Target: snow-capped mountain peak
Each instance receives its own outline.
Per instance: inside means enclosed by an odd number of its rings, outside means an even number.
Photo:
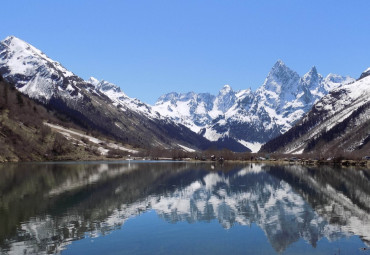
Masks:
[[[11,36],[0,42],[0,67],[3,77],[14,83],[19,91],[33,98],[46,103],[53,98],[62,98],[67,97],[75,101],[80,100],[83,96],[84,92],[82,90],[86,89],[92,93],[98,94],[97,92],[105,94],[113,103],[116,106],[123,110],[128,109],[145,114],[147,117],[154,118],[160,116],[151,110],[151,107],[135,99],[129,97],[121,90],[119,86],[104,80],[100,81],[92,76],[86,82],[66,69],[59,63],[51,59],[35,47],[13,36]]]
[[[95,79],[96,80],[92,80],[93,83],[91,84],[95,85],[96,89],[100,90],[104,92],[122,93],[121,97],[122,95],[127,96],[121,91],[120,87],[114,84],[104,80],[99,81],[96,83],[97,80],[95,78],[91,77],[89,80],[90,82],[91,78]]]
[[[104,92],[112,91],[117,93],[122,92],[119,86],[116,85],[107,81],[103,80],[99,81],[98,79],[94,77],[90,77],[86,82],[91,84],[94,85],[95,88]]]
[[[347,76],[342,76],[335,74],[330,73],[324,78],[323,83],[323,88],[328,92],[339,87],[339,86],[349,84],[354,82],[355,80],[354,78]]]
[[[224,87],[220,90],[218,95],[216,98],[214,108],[215,111],[220,111],[220,114],[225,112],[232,107],[235,103],[236,98],[236,94],[229,85],[224,85]]]
[[[265,80],[264,84],[262,86],[264,90],[273,92],[277,93],[281,95],[292,92],[293,91],[295,92],[297,88],[293,85],[296,85],[298,80],[300,79],[298,73],[297,73],[286,66],[285,63],[280,60],[278,60],[272,68],[267,77]]]
[[[361,74],[359,79],[365,78],[366,77],[370,75],[370,67],[368,68]]]
[[[303,84],[305,85],[310,89],[314,88],[319,86],[319,84],[323,78],[320,74],[319,75],[315,66],[313,66],[310,71],[303,76],[302,79]]]
[[[223,95],[231,92],[232,90],[231,86],[226,84],[226,86],[225,84],[221,90],[220,89],[219,95]]]
[[[14,36],[11,36],[0,42],[0,67],[2,76],[8,81],[16,85],[17,89],[21,92],[29,96],[42,102],[47,102],[56,94],[61,93],[65,96],[76,98],[83,97],[79,90],[75,85],[75,82],[82,82],[82,79],[76,76],[65,68],[59,63],[51,59],[39,50],[29,44]]]
[[[280,59],[278,59],[275,64],[274,64],[272,68],[273,70],[279,68],[287,68],[286,64]]]
[[[93,77],[90,77],[86,82],[91,84],[95,86],[96,88],[100,82],[97,78]]]
[[[273,66],[271,70],[270,71],[268,76],[271,75],[277,75],[283,73],[296,73],[288,67],[282,60],[278,60]]]
[[[315,100],[316,101],[319,98],[323,96],[327,93],[327,91],[322,85],[323,77],[318,72],[315,66],[313,66],[310,70],[309,72],[308,72],[301,78],[298,90],[297,89],[297,94],[303,93],[302,97],[301,97],[304,103],[309,105],[311,106]]]
[[[22,40],[14,36],[9,36],[1,42],[0,47],[0,55],[2,60],[8,59],[8,64],[13,67],[14,72],[21,73],[25,75],[29,74],[33,70],[35,65],[39,65],[43,64],[35,58],[38,58],[54,66],[58,71],[62,72],[64,76],[73,76],[74,74],[66,69],[59,63],[51,59],[38,49]]]
[[[170,92],[172,93],[168,93],[163,95],[159,97],[156,103],[156,104],[160,104],[168,101],[175,100],[179,97],[179,94],[175,92]]]

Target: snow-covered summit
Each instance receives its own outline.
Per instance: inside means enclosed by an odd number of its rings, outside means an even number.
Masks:
[[[236,93],[229,85],[224,85],[216,97],[208,93],[200,93],[198,94],[193,92],[181,93],[172,92],[161,96],[153,107],[153,109],[161,114],[170,118],[188,127],[195,132],[199,132],[203,128],[207,126],[213,119],[223,114],[235,104],[237,98]]]
[[[93,77],[90,77],[86,82],[91,84],[95,86],[96,88],[100,82],[97,78]]]
[[[219,94],[223,95],[226,94],[230,93],[232,90],[231,86],[227,84],[223,86],[223,87],[219,92]]]
[[[284,95],[296,90],[295,86],[300,78],[298,74],[299,73],[297,73],[286,66],[285,63],[280,60],[278,60],[272,68],[264,82],[262,86],[264,90],[268,91],[275,92],[279,95]]]
[[[103,80],[100,81],[94,77],[90,77],[86,82],[91,84],[95,86],[96,89],[100,90],[105,92],[112,91],[117,93],[122,92],[119,86],[116,85],[107,81]]]
[[[364,77],[370,76],[370,67],[368,68],[361,74],[359,79],[366,78]]]
[[[42,52],[31,45],[18,38],[13,36],[9,36],[4,40],[0,42],[0,67],[3,77],[15,84],[18,90],[37,100],[44,102],[48,102],[55,94],[61,93],[68,96],[77,98],[81,96],[78,89],[73,82],[83,81],[65,68],[58,62],[54,61],[48,57]],[[64,80],[69,80],[69,82],[64,82]]]
[[[158,114],[151,110],[151,107],[141,102],[137,99],[128,97],[125,93],[121,91],[120,87],[114,84],[104,80],[100,81],[93,77],[85,81],[65,68],[59,63],[49,58],[42,52],[33,46],[14,36],[10,36],[0,42],[0,66],[3,77],[14,83],[19,91],[33,98],[45,103],[49,102],[53,98],[69,98],[77,102],[79,100],[83,98],[83,94],[88,91],[97,94],[97,92],[103,93],[112,101],[115,106],[120,106],[122,110],[129,109],[140,112],[151,118],[159,118]]]
[[[51,64],[55,68],[66,76],[73,76],[74,74],[65,68],[58,62],[54,61],[51,59],[38,49],[22,40],[14,36],[8,36],[7,38],[0,42],[0,49],[2,62],[3,61],[7,60],[8,65],[12,66],[12,71],[21,74],[27,75],[33,70],[35,65],[41,65],[47,63]]]
[[[330,91],[340,86],[341,85],[349,84],[355,81],[355,79],[351,77],[347,76],[342,76],[335,74],[329,73],[324,79],[323,84],[324,88],[326,91]]]
[[[236,92],[228,85],[224,85],[224,87],[219,91],[218,95],[215,100],[215,105],[214,110],[219,111],[220,111],[220,114],[224,113],[234,105],[236,100]]]
[[[314,65],[309,72],[304,75],[301,79],[302,81],[302,85],[306,86],[309,89],[313,89],[319,87],[321,82],[322,82],[323,77],[317,71],[316,67]]]

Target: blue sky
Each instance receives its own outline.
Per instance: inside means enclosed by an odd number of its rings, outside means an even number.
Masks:
[[[272,66],[279,59],[283,60],[288,66],[303,76],[314,64],[321,74],[336,73],[357,78],[363,70],[370,66],[370,0],[345,1],[317,0],[225,1],[192,0],[182,1],[170,0],[166,1],[78,0],[55,0],[51,1],[37,0],[3,0],[1,4],[1,25],[0,34],[1,40],[10,35],[14,35],[32,44],[76,74],[87,80],[91,76],[112,82],[120,86],[127,95],[138,98],[145,102],[153,104],[160,95],[173,91],[184,92],[188,91],[217,93],[224,84],[229,84],[235,90],[245,89],[250,87],[254,90],[261,85]]]

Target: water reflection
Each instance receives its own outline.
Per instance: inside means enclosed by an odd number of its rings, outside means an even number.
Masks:
[[[370,246],[370,171],[363,169],[334,169],[329,167],[313,168],[298,166],[238,165],[213,166],[208,164],[178,163],[157,163],[151,164],[130,162],[130,165],[125,163],[77,164],[14,164],[0,166],[0,245],[2,253],[56,253],[67,247],[72,241],[83,238],[87,235],[94,236],[107,234],[125,224],[126,220],[149,210],[154,210],[164,220],[170,222],[186,221],[190,223],[199,221],[208,222],[216,220],[227,230],[237,224],[249,226],[255,222],[263,231],[276,252],[281,252],[299,239],[303,239],[315,247],[318,241],[324,237],[332,241],[345,236],[357,235]]]

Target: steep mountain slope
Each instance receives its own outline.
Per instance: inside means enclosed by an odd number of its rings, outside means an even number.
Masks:
[[[337,155],[344,152],[348,152],[357,151],[358,156],[370,151],[370,75],[369,69],[361,75],[359,80],[350,84],[345,85],[333,90],[326,96],[316,103],[303,119],[295,126],[283,135],[276,138],[265,144],[260,151],[269,152],[300,153],[305,152],[318,152],[322,154],[328,154]]]
[[[85,149],[85,147],[73,146],[72,142],[66,140],[62,135],[55,133],[42,122],[46,121],[56,123],[62,122],[52,113],[48,111],[41,105],[36,103],[19,92],[12,86],[3,80],[0,75],[0,162],[17,161],[62,160],[60,159],[72,158],[74,159],[83,158],[87,159],[91,156],[95,156],[93,152]]]
[[[177,124],[162,117],[148,106],[136,99],[129,98],[116,86],[104,81],[99,82],[95,79],[85,81],[66,69],[60,64],[47,57],[44,53],[27,43],[15,37],[11,36],[0,42],[0,74],[21,92],[42,103],[49,108],[64,114],[76,123],[86,128],[99,131],[123,142],[139,147],[153,147],[158,146],[168,148],[179,147],[179,144],[198,149],[204,149],[214,145],[207,140],[191,131],[183,125]]]
[[[198,132],[211,141],[227,137],[233,138],[254,151],[258,151],[262,144],[290,129],[312,106],[315,102],[325,95],[331,90],[343,84],[347,84],[355,80],[351,78],[330,74],[324,79],[314,67],[302,77],[287,67],[280,59],[273,67],[261,87],[254,92],[249,89],[236,92],[227,85],[220,91],[217,97],[209,94],[197,94],[192,92],[185,94],[170,93],[159,98],[153,109],[177,122],[189,127],[194,131]]]

